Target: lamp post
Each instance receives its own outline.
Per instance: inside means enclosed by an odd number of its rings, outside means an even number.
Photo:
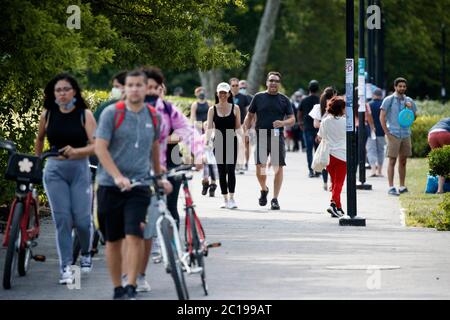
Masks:
[[[354,151],[356,147],[354,121],[353,105],[354,87],[354,0],[346,0],[346,63],[345,67],[346,77],[346,133],[347,179],[347,211],[348,217],[340,218],[339,223],[340,226],[366,226],[366,220],[357,216],[356,185],[356,172],[355,168],[356,164],[356,159]]]

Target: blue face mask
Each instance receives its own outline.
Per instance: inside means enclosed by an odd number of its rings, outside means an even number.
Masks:
[[[247,92],[247,89],[245,88],[241,88],[240,90],[239,88],[239,93],[244,94],[248,93]]]
[[[206,96],[204,93],[200,93],[198,97],[200,100],[204,100]]]
[[[72,109],[75,104],[77,100],[75,97],[67,104],[63,104],[61,103],[57,100],[55,100],[55,103],[61,107],[66,110],[68,110]]]

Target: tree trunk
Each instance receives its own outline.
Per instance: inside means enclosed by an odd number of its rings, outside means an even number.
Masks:
[[[220,69],[213,69],[205,72],[203,71],[199,71],[199,75],[201,80],[201,85],[205,88],[206,94],[207,99],[211,99],[214,100],[217,83],[218,84],[223,81],[222,80],[222,73]]]
[[[262,20],[260,24],[249,71],[247,79],[248,83],[248,93],[255,94],[258,90],[262,80],[263,80],[265,68],[272,40],[273,39],[276,27],[276,23],[281,0],[267,0]]]

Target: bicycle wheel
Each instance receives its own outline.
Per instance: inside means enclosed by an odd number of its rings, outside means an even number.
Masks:
[[[81,251],[81,247],[78,235],[76,231],[72,229],[73,252],[73,259],[72,264],[75,265],[79,256]]]
[[[20,246],[20,223],[23,213],[23,203],[18,202],[15,207],[11,224],[10,228],[9,239],[5,261],[3,277],[3,285],[4,289],[10,289],[13,282],[16,268],[17,260],[17,256],[18,250]]]
[[[18,259],[18,270],[19,276],[25,276],[28,271],[29,267],[29,263],[31,256],[31,249],[30,245],[26,244],[23,248],[19,248]],[[36,221],[36,208],[34,205],[30,205],[29,212],[29,217],[28,219],[26,228],[28,230],[35,227]]]
[[[206,281],[205,267],[204,256],[201,246],[200,239],[197,230],[197,226],[195,222],[195,214],[192,208],[188,212],[188,217],[190,221],[190,226],[192,237],[193,252],[194,258],[190,261],[194,261],[197,265],[197,266],[202,268],[201,277],[202,285],[205,295],[208,295],[208,287]]]
[[[165,246],[171,275],[174,281],[177,293],[179,300],[189,300],[188,292],[184,277],[183,271],[181,266],[181,262],[179,258],[174,244],[173,233],[174,232],[171,228],[170,222],[166,219],[164,219],[161,226],[163,239]]]

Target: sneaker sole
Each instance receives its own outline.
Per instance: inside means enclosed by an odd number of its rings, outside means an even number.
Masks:
[[[331,216],[335,218],[339,218],[343,216],[344,215],[340,215],[339,213],[334,212],[330,209],[328,207],[327,212],[331,214]]]

